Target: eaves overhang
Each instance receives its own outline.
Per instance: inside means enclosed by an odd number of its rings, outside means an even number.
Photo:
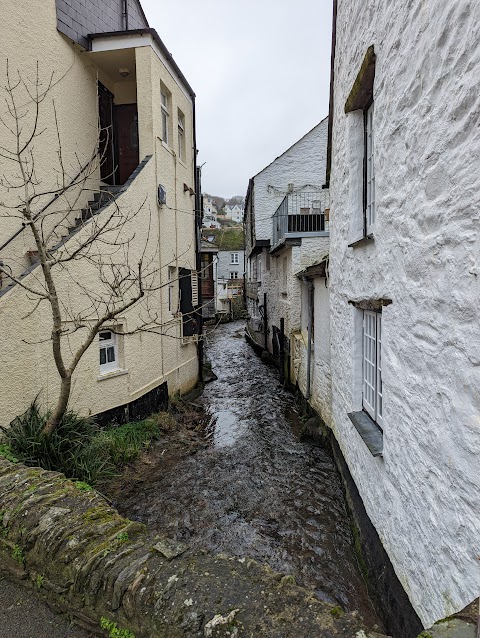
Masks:
[[[89,34],[90,50],[94,51],[99,49],[95,47],[94,41],[104,39],[115,39],[128,38],[131,42],[131,46],[135,48],[135,36],[150,36],[158,47],[168,63],[192,99],[195,100],[196,95],[169,51],[159,36],[156,30],[151,28],[146,28],[123,31],[118,31],[102,33]],[[142,42],[141,46],[146,46]]]
[[[264,248],[270,249],[270,240],[256,240],[252,249],[249,256],[262,252]]]
[[[327,274],[327,270],[328,255],[314,264],[295,274],[298,279],[306,279],[308,280],[316,278],[316,277],[325,278]]]

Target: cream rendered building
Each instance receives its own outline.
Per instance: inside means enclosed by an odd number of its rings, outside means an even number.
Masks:
[[[142,300],[114,319],[87,349],[74,375],[69,407],[83,414],[109,413],[119,419],[136,417],[161,405],[167,394],[189,391],[198,379],[197,335],[200,325],[193,307],[201,302],[197,299],[197,194],[195,154],[195,95],[155,31],[149,28],[139,2],[106,0],[100,10],[93,1],[59,0],[7,0],[2,12],[3,47],[0,56],[0,88],[7,85],[7,59],[10,80],[23,79],[32,92],[38,70],[41,94],[51,85],[39,107],[39,134],[32,147],[37,192],[45,192],[33,202],[34,213],[45,215],[45,228],[52,231],[48,246],[53,255],[72,253],[83,238],[88,238],[94,224],[100,224],[117,209],[130,217],[122,232],[128,233],[128,258],[132,264],[149,264],[151,290]],[[37,395],[44,406],[51,407],[58,397],[59,379],[52,355],[50,305],[44,301],[36,308],[29,292],[3,274],[0,292],[0,324],[2,328],[0,426],[24,411]],[[36,263],[34,237],[9,207],[19,205],[18,192],[10,186],[15,179],[15,168],[4,153],[0,160],[0,263],[25,285],[37,289],[42,286],[41,268]],[[63,354],[68,363],[90,323],[96,319],[95,310],[76,330],[75,317],[87,317],[93,296],[104,294],[99,273],[87,259],[67,261],[56,269],[56,284],[64,313],[62,317],[68,336],[63,337]],[[64,214],[66,197],[51,196],[63,177],[73,180],[91,156],[99,141],[99,120],[102,128],[100,146],[104,161],[69,196],[70,217],[60,228],[55,227]],[[31,124],[34,113],[31,101],[23,99],[25,127]],[[2,147],[14,142],[11,132],[3,126],[0,136]],[[147,316],[158,324],[155,333],[135,330],[145,325]],[[97,254],[108,253],[108,243],[92,248]],[[64,171],[59,178],[59,147]],[[3,101],[0,116],[9,118]]]

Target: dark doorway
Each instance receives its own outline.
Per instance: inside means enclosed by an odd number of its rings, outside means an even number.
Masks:
[[[191,336],[197,333],[197,322],[195,316],[195,312],[192,301],[192,273],[190,269],[179,268],[179,280],[180,302],[180,311],[182,315],[183,332],[182,333],[183,337]]]
[[[104,85],[99,82],[98,87],[99,111],[99,124],[100,128],[99,139],[99,149],[101,156],[101,167],[100,169],[102,181],[108,184],[114,184],[114,149],[113,100],[113,96]]]
[[[139,164],[138,118],[137,109],[137,104],[114,105],[115,118],[116,144],[116,157],[117,163],[116,180],[118,184],[124,184]]]

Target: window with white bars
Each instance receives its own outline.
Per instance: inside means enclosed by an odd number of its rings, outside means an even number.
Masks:
[[[378,425],[383,429],[383,399],[381,345],[382,347],[382,317],[381,313],[369,311],[364,311],[363,316],[363,408]]]
[[[104,330],[99,333],[99,352],[100,372],[101,374],[113,371],[119,369],[118,349],[117,334],[109,330]]]
[[[231,253],[230,256],[230,263],[233,264],[239,264],[239,253]]]
[[[198,276],[197,272],[192,271],[191,275],[192,289],[192,304],[194,307],[198,306],[199,301],[198,288]]]
[[[170,96],[166,89],[162,85],[161,92],[161,110],[162,132],[162,139],[165,144],[169,145],[169,108]]]
[[[367,235],[372,233],[375,221],[375,176],[374,153],[374,104],[372,103],[365,113],[365,162],[366,166],[365,173],[365,183],[366,197],[365,201],[366,229]]]
[[[180,160],[184,161],[186,153],[185,152],[185,117],[183,113],[178,109],[178,155]]]

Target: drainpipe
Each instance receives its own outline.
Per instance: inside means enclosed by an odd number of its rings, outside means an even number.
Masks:
[[[129,28],[128,17],[128,0],[123,0],[123,5],[124,9],[123,13],[124,23],[124,29],[126,32]]]
[[[285,376],[284,372],[285,366],[285,319],[280,317],[280,369],[281,381],[284,382],[285,380]]]
[[[198,310],[196,316],[198,328],[198,334],[197,351],[199,374],[199,381],[203,383],[204,377],[203,371],[204,355],[203,328],[203,316],[202,312],[203,304],[201,272],[201,226],[203,206],[202,204],[201,181],[201,166],[197,166],[196,116],[196,102],[194,97],[192,97],[193,103],[193,140],[194,178],[195,182],[194,186],[195,210],[195,234],[196,246],[195,250],[197,275],[198,281]]]
[[[314,286],[312,281],[308,281],[308,317],[307,340],[307,359],[306,382],[306,400],[309,401],[311,394],[310,390],[311,384],[311,361],[312,343],[313,321],[314,304],[313,301]]]
[[[330,90],[329,99],[329,117],[328,122],[327,145],[326,172],[325,184],[321,188],[329,188],[330,180],[332,157],[333,124],[334,122],[334,98],[335,66],[336,44],[337,14],[337,6],[338,0],[333,0],[332,33],[331,58]]]
[[[263,306],[264,310],[264,335],[265,349],[268,353],[268,325],[267,304],[267,293],[264,293],[264,302]]]

